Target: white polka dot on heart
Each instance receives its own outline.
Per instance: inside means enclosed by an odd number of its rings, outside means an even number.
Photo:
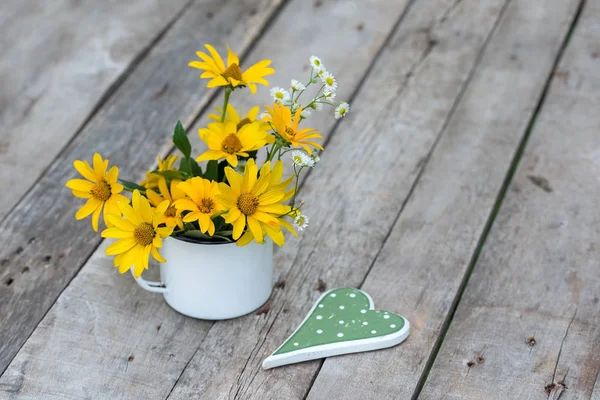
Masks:
[[[317,320],[321,320],[323,317],[321,315],[317,315],[316,318]]]
[[[353,298],[357,296],[356,295],[355,293],[350,293],[349,296]]]
[[[318,334],[320,334],[324,332],[320,329],[319,329],[315,332]]]
[[[345,308],[342,304],[340,307],[339,305],[339,309],[343,310]]]
[[[342,333],[338,333],[337,335],[338,337],[342,337],[345,335]]]
[[[391,317],[388,315],[384,315],[384,319],[388,319]]]
[[[367,324],[368,326],[368,322],[364,321],[366,322],[361,323],[366,326]]]
[[[391,324],[390,327],[391,328],[396,328],[396,325],[395,324]]]
[[[344,324],[344,322],[345,321],[341,320],[340,319],[339,324]]]
[[[377,333],[376,330],[372,330],[371,332],[372,334],[376,334]]]
[[[333,293],[329,296],[332,297],[336,297],[336,295],[337,294]]]
[[[319,304],[318,306],[319,308],[323,308],[325,306],[323,304]]]
[[[295,346],[298,346],[300,344],[296,342],[297,343],[292,344]]]
[[[364,314],[368,311],[365,310],[363,308],[360,312]]]

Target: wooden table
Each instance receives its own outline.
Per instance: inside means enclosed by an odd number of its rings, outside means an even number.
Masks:
[[[0,399],[437,399],[600,399],[600,0],[241,0],[132,0],[124,2],[22,0],[0,5],[0,190]],[[319,113],[313,121],[326,138],[322,162],[302,183],[299,197],[306,202],[311,228],[276,252],[275,288],[267,311],[228,321],[201,321],[185,317],[170,309],[159,296],[142,291],[129,276],[120,276],[104,253],[105,245],[87,224],[73,219],[79,203],[63,185],[73,175],[72,160],[89,159],[96,150],[120,167],[121,175],[137,179],[156,162],[154,155],[171,153],[170,133],[179,118],[190,131],[197,155],[202,145],[195,133],[207,120],[206,114],[221,101],[220,92],[207,89],[187,63],[204,43],[240,50],[246,63],[269,57],[277,71],[272,86],[287,86],[290,79],[305,75],[310,54],[321,56],[340,81],[339,97],[352,103],[352,113],[340,121]],[[387,350],[325,359],[264,371],[260,362],[291,333],[323,289],[344,286],[366,289],[379,307],[404,314],[411,322],[411,335],[402,345]],[[245,107],[258,99],[269,102],[266,88],[255,97],[243,96],[236,103]]]

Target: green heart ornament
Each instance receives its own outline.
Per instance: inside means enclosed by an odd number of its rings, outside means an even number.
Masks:
[[[375,310],[373,301],[368,294],[360,290],[352,288],[338,288],[326,292],[319,298],[302,323],[296,330],[275,352],[265,359],[262,365],[264,369],[326,357],[380,349],[394,346],[402,342],[409,336],[410,324],[405,318],[396,314],[386,311]]]

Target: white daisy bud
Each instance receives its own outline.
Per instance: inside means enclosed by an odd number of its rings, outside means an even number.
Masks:
[[[345,102],[341,102],[337,108],[335,110],[335,119],[339,119],[345,116],[350,110],[350,106],[349,104]]]
[[[293,91],[302,91],[306,89],[305,85],[299,81],[294,79],[292,79],[291,82],[291,87]]]
[[[335,92],[337,88],[337,82],[335,78],[331,73],[327,71],[320,75],[321,80],[325,86],[325,90],[329,92]]]
[[[328,90],[324,90],[323,94],[324,98],[330,101],[334,100],[336,96],[336,93]]]
[[[313,55],[313,56],[310,57],[310,63],[313,69],[316,72],[317,69],[321,68],[324,70],[325,70],[325,66],[324,65],[319,57]]]
[[[309,218],[305,215],[301,214],[296,217],[294,221],[294,226],[300,231],[302,231],[308,226],[309,222]]]
[[[262,112],[258,117],[259,120],[264,120],[270,117],[270,114],[269,113],[265,111],[266,112]]]
[[[292,160],[295,165],[302,167],[312,167],[315,165],[315,161],[306,152],[299,150],[293,150],[291,156]]]
[[[273,98],[274,100],[279,102],[282,103],[290,100],[292,98],[291,97],[290,93],[286,90],[282,88],[278,87],[274,87],[270,89],[270,94]]]

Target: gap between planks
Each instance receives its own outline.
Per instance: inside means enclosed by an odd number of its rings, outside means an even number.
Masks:
[[[572,34],[578,22],[586,0],[580,0],[576,13],[569,27],[568,33],[562,43],[551,70],[547,77],[542,93],[530,120],[526,131],[516,152],[508,172],[500,190],[476,249],[466,271],[450,310],[446,318],[419,382],[412,397],[413,400],[417,399],[423,388],[453,319],[460,301],[479,258],[492,227],[500,209],[505,196],[514,176],[526,147],[527,143],[536,121],[546,99],[549,89],[554,77],[554,73],[564,54],[564,52],[572,36]]]
[[[129,64],[116,78],[101,95],[83,121],[73,134],[57,152],[55,156],[49,161],[48,165],[54,164],[59,158],[61,153],[67,149],[75,140],[78,136],[105,105],[117,91],[120,86],[124,83],[151,51],[162,39],[196,0],[189,0],[162,29],[150,41],[147,45],[142,48]],[[31,184],[8,209],[0,213],[3,214],[0,218],[0,225],[1,225],[45,175],[45,170],[40,171],[36,171],[37,178]]]

